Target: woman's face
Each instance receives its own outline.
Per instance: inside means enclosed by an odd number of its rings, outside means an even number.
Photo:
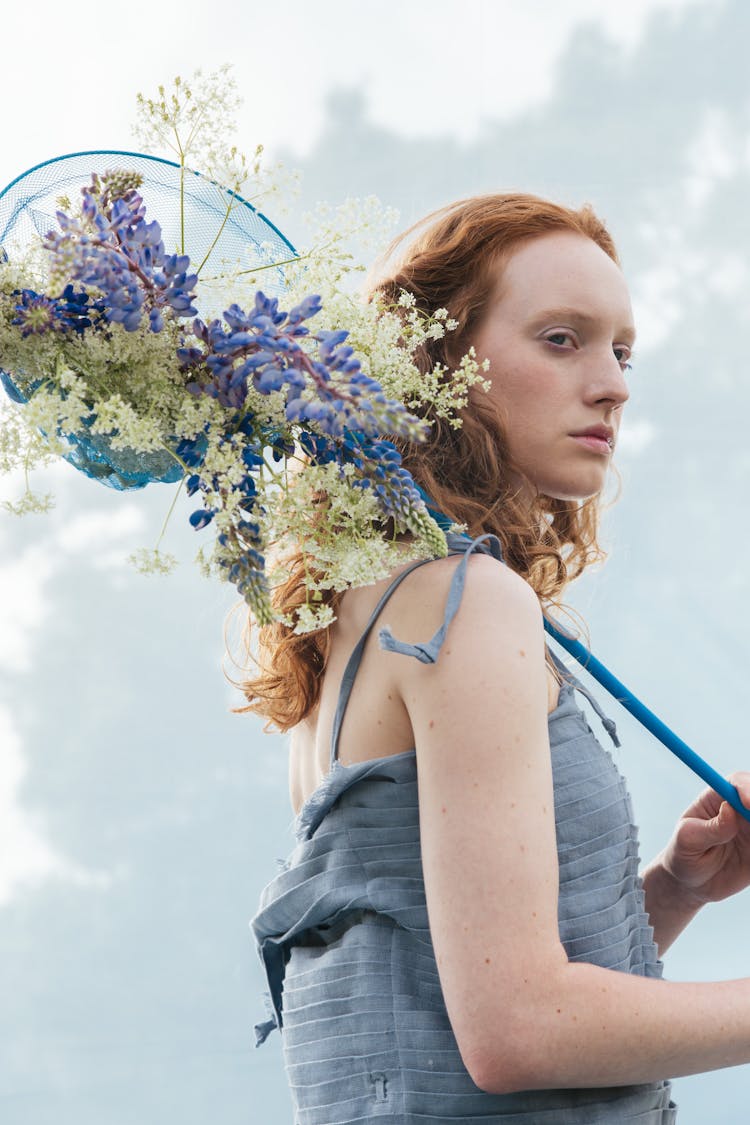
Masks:
[[[512,461],[535,491],[558,499],[584,499],[602,490],[618,431],[622,408],[629,395],[625,373],[635,334],[629,295],[620,269],[591,238],[566,231],[546,234],[522,244],[498,270],[498,281],[473,340],[479,358],[490,360],[491,396],[503,409]]]

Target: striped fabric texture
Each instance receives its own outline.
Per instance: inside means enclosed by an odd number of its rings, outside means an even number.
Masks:
[[[540,1090],[493,1096],[477,1088],[463,1065],[446,1011],[429,931],[420,848],[416,753],[412,751],[346,766],[336,760],[338,730],[334,729],[331,772],[301,810],[296,822],[297,847],[265,890],[252,926],[268,981],[271,1015],[257,1030],[260,1043],[274,1027],[279,1027],[294,1109],[293,1125],[351,1125],[373,1121],[398,1125],[485,1125],[489,1123],[559,1125],[628,1122],[669,1125],[677,1120],[668,1081],[616,1088]],[[638,838],[626,785],[610,753],[599,744],[575,700],[574,689],[585,690],[566,671],[557,707],[549,716],[560,881],[559,932],[569,958],[628,973],[660,978],[662,972],[638,874]],[[485,543],[466,548],[461,578],[456,569],[445,616],[456,611],[470,549],[488,549]],[[362,651],[358,645],[343,681],[338,729]],[[395,582],[375,609],[367,633],[373,625]]]

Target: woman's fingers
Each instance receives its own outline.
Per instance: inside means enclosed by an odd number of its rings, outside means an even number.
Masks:
[[[710,846],[715,846],[727,843],[735,837],[737,830],[738,815],[727,801],[723,801],[716,816],[706,822],[707,832],[710,842]]]
[[[718,814],[724,800],[713,788],[707,788],[702,791],[695,800],[682,814],[682,819],[695,818],[707,820],[714,818]],[[742,803],[750,812],[750,771],[736,771],[728,776],[728,780],[737,790]]]
[[[743,805],[750,810],[750,771],[736,771],[729,776],[730,782],[734,785],[737,790]]]
[[[685,815],[681,820],[674,841],[676,853],[686,860],[691,858],[698,859],[711,849],[728,842],[737,832],[737,815],[727,802],[722,801],[715,815],[710,817]]]

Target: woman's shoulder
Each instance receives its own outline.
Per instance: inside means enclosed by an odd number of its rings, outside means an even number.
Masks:
[[[380,580],[367,586],[352,587],[344,592],[337,608],[335,621],[330,628],[330,640],[336,648],[350,649],[362,635],[379,601],[399,576],[408,572],[388,598],[380,613],[376,627],[387,624],[405,640],[414,643],[434,634],[443,621],[451,584],[464,556],[459,553],[426,560],[419,566],[412,560],[394,568]],[[457,617],[461,618],[477,612],[506,612],[516,607],[525,607],[527,614],[540,617],[537,595],[523,578],[495,558],[473,551],[466,561],[466,572]]]
[[[409,643],[418,643],[434,635],[444,621],[452,586],[456,612],[450,628],[454,637],[464,635],[476,639],[489,627],[500,624],[504,620],[525,625],[534,630],[541,630],[541,611],[537,594],[524,579],[508,567],[489,555],[474,552],[466,559],[464,580],[456,590],[457,573],[463,562],[463,555],[451,555],[415,568],[391,595],[381,614],[380,624],[389,626],[399,639]]]

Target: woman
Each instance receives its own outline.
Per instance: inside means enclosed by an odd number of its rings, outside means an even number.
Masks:
[[[733,894],[750,883],[750,826],[708,790],[686,811],[665,851],[638,877],[637,834],[624,781],[575,704],[577,685],[544,646],[543,611],[598,554],[595,519],[628,393],[626,374],[634,338],[630,301],[610,235],[588,208],[576,212],[523,194],[472,199],[445,209],[409,248],[399,269],[379,287],[386,296],[408,290],[424,311],[447,308],[459,327],[423,356],[425,366],[457,359],[471,344],[489,362],[490,392],[473,391],[460,430],[436,423],[429,445],[404,449],[405,463],[438,510],[468,528],[468,536],[450,535],[450,557],[401,567],[388,580],[343,594],[334,626],[301,649],[266,637],[267,671],[246,688],[255,709],[278,721],[283,709],[273,694],[283,687],[292,732],[290,782],[299,842],[284,870],[266,888],[254,926],[269,982],[274,1014],[259,1036],[279,1024],[298,1125],[364,1122],[673,1122],[668,1077],[750,1061],[750,981],[703,984],[663,982],[659,958],[703,904]],[[750,773],[733,776],[744,802],[750,805]]]

